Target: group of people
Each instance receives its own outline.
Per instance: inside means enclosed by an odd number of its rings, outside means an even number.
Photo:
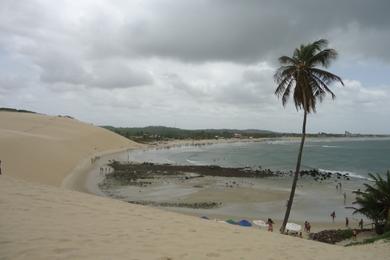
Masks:
[[[330,215],[332,219],[333,223],[335,221],[336,215],[335,211],[333,211]],[[358,224],[361,230],[362,228],[363,230],[364,223],[362,218],[358,223]],[[348,229],[349,225],[349,219],[347,216],[345,219],[345,225]]]
[[[111,172],[111,168],[107,167],[100,167],[100,174],[106,173],[109,172],[107,173]]]
[[[269,217],[266,223],[268,226],[268,230],[269,232],[273,232],[273,227],[274,221],[270,218]],[[311,225],[308,221],[305,221],[304,226],[304,231],[310,233]],[[300,238],[303,238],[302,232],[299,232],[299,235],[297,234]],[[288,235],[288,230],[287,233]]]

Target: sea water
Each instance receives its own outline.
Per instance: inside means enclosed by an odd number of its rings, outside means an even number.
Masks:
[[[349,217],[351,222],[357,222],[362,216],[352,214],[352,210],[345,207],[351,206],[355,198],[353,191],[359,189],[364,189],[363,183],[371,182],[367,173],[377,173],[384,176],[386,171],[390,169],[390,139],[382,138],[330,138],[326,139],[308,139],[305,144],[302,165],[302,169],[318,169],[327,171],[348,173],[351,177],[350,181],[334,178],[322,182],[318,182],[309,177],[299,179],[291,215],[291,219],[302,222],[307,219],[318,222],[325,222],[330,221],[329,214],[335,209],[338,221],[343,221],[345,217]],[[190,165],[219,165],[225,167],[259,167],[266,169],[289,171],[295,169],[300,140],[272,139],[259,142],[241,142],[196,146],[191,145],[176,147],[168,149],[161,148],[155,149],[130,151],[127,155],[129,161],[179,164]],[[270,217],[282,220],[288,196],[284,200],[256,203],[229,203],[218,209],[201,209],[169,208],[167,209],[196,215],[223,216],[236,218],[263,219]],[[287,176],[250,180],[254,184],[253,188],[266,186],[272,189],[285,190],[287,195],[291,186],[292,178]],[[171,187],[167,187],[167,192],[172,195],[177,193]],[[336,189],[337,183],[342,183],[344,189]],[[347,195],[347,201],[344,205],[344,191]],[[126,195],[126,188],[122,188],[121,193]],[[146,192],[143,196],[147,196]]]
[[[137,151],[129,153],[129,159],[136,161],[147,161],[159,163],[167,163],[193,165],[218,165],[226,167],[259,167],[285,171],[295,169],[296,162],[300,143],[299,140],[284,140],[276,139],[259,142],[243,142],[218,144],[203,146],[187,146],[168,149],[155,149],[144,151]],[[334,172],[339,172],[348,173],[353,176],[359,178],[367,178],[369,173],[377,173],[383,175],[390,169],[390,139],[386,138],[358,138],[354,139],[346,138],[344,139],[331,138],[327,139],[310,139],[305,142],[302,163],[302,169],[316,169]]]

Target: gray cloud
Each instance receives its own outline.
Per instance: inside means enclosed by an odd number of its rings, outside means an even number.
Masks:
[[[390,54],[386,49],[390,42],[390,17],[386,14],[390,7],[390,1],[341,0],[317,1],[306,0],[246,1],[221,0],[187,1],[172,0],[152,1],[38,1],[2,0],[0,6],[0,102],[8,106],[15,106],[48,113],[73,115],[83,120],[104,124],[127,125],[163,124],[191,128],[215,127],[250,128],[263,128],[283,131],[300,130],[301,114],[296,111],[291,103],[284,109],[273,93],[275,86],[272,77],[279,55],[289,54],[299,44],[324,37],[329,39],[332,46],[340,52],[340,60],[336,68],[348,65],[348,71],[353,71],[355,61],[377,66],[389,66]],[[357,81],[354,77],[347,79],[348,87],[334,90],[337,96],[336,102],[325,101],[318,109],[318,113],[309,124],[310,130],[339,131],[350,126],[361,131],[390,131],[390,125],[385,120],[390,112],[386,107],[389,93],[386,73],[381,73],[381,87]],[[356,118],[356,113],[372,120],[372,128],[360,126],[361,118]],[[377,112],[374,108],[380,105],[385,108]],[[366,71],[374,76],[377,71]],[[374,125],[379,125],[381,130],[375,130]]]
[[[247,63],[255,62],[291,52],[291,46],[296,46],[303,42],[310,41],[323,37],[334,38],[334,45],[342,44],[342,40],[338,41],[335,36],[340,29],[347,39],[349,32],[349,25],[355,24],[361,38],[368,32],[372,37],[384,35],[389,35],[390,19],[386,12],[390,7],[390,1],[366,1],[362,0],[354,1],[352,6],[350,1],[313,1],[295,0],[293,1],[205,1],[199,2],[177,1],[159,1],[145,7],[148,15],[136,15],[131,19],[119,22],[113,31],[112,25],[106,25],[100,28],[112,41],[108,40],[92,39],[93,49],[96,55],[125,55],[134,56],[173,58],[188,62],[221,61],[231,61]],[[375,48],[387,45],[382,42],[371,41],[370,48],[378,50],[371,53],[373,57],[390,59],[390,55],[382,48]],[[354,47],[348,49],[358,53],[369,50],[369,46],[363,42],[354,41]],[[380,37],[388,43],[388,37]]]
[[[89,81],[89,85],[104,88],[126,88],[130,87],[147,85],[153,83],[153,77],[148,73],[140,70],[134,69],[122,62],[117,60],[118,61],[109,61],[101,62],[93,64],[91,72],[91,80]]]

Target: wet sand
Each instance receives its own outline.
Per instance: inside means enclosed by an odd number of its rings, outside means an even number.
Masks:
[[[168,176],[145,180],[153,183],[143,187],[131,185],[114,185],[102,192],[107,196],[122,200],[141,203],[156,205],[160,204],[189,203],[216,203],[222,205],[211,209],[180,207],[158,207],[163,209],[199,217],[203,215],[213,218],[222,219],[246,219],[251,220],[273,218],[278,224],[283,218],[285,210],[286,200],[289,194],[291,182],[291,178],[287,177],[246,178],[232,177],[206,176],[199,178],[185,178],[181,175],[168,174]],[[299,181],[290,221],[302,224],[307,220],[311,222],[315,232],[325,228],[343,228],[346,215],[350,220],[351,226],[356,226],[361,216],[351,215],[351,210],[346,210],[343,201],[343,192],[347,193],[346,205],[350,204],[354,198],[352,192],[356,187],[354,182],[345,182],[343,191],[336,192],[334,181],[330,180],[322,183],[316,182],[312,178],[306,177]],[[105,178],[96,171],[90,174],[92,192],[100,191],[97,184]],[[329,214],[336,209],[336,223],[332,222]]]

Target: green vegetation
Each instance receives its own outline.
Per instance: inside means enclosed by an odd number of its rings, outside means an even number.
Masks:
[[[337,236],[341,237],[342,239],[343,240],[348,239],[352,237],[353,233],[352,229],[340,229],[336,231]]]
[[[351,238],[354,232],[350,229],[339,229],[337,230],[323,230],[319,232],[315,233],[310,233],[309,235],[310,239],[326,243],[333,244],[343,241],[343,240]]]
[[[243,138],[266,138],[289,137],[300,137],[302,134],[292,133],[281,133],[264,130],[250,129],[245,130],[229,129],[205,129],[191,130],[176,128],[160,126],[136,127],[125,127],[103,126],[102,127],[107,129],[134,141],[147,143],[161,140],[182,139],[191,139],[195,140],[223,138],[223,139],[230,138],[234,138],[236,133]],[[345,134],[321,133],[316,134],[306,134],[307,137],[321,137],[325,138],[330,137],[345,137]],[[385,137],[388,135],[361,135],[357,134],[353,137]]]
[[[0,111],[13,112],[29,113],[37,113],[35,112],[27,110],[19,109],[10,108],[2,107],[1,106]]]
[[[223,129],[211,129],[189,130],[169,127],[157,126],[152,126],[140,128],[103,126],[105,128],[123,136],[130,139],[140,142],[149,142],[161,140],[178,139],[192,139],[196,140],[207,139],[232,138],[236,137],[243,138],[254,138],[269,137],[267,138],[276,137],[280,137],[284,135],[274,132],[263,130],[245,130]]]
[[[332,60],[337,57],[337,52],[333,49],[323,49],[329,44],[327,40],[323,39],[307,44],[295,49],[292,57],[284,56],[280,57],[279,61],[281,65],[274,75],[275,80],[278,85],[275,92],[277,96],[281,97],[284,106],[292,93],[295,106],[297,110],[303,109],[304,114],[302,130],[302,137],[298,156],[294,178],[289,199],[287,203],[287,207],[283,223],[280,232],[284,233],[293,202],[297,182],[299,174],[303,148],[306,135],[306,124],[307,114],[316,111],[316,105],[318,101],[322,101],[326,94],[330,94],[334,98],[334,93],[329,89],[329,85],[334,82],[338,82],[343,85],[341,78],[327,71],[317,68],[319,66],[328,67]]]
[[[359,213],[364,215],[370,219],[374,221],[376,228],[376,232],[381,235],[384,231],[385,227],[389,228],[390,226],[390,170],[387,173],[387,180],[383,179],[379,174],[369,174],[369,177],[374,181],[373,185],[368,184],[364,184],[365,188],[365,191],[353,191],[357,196],[355,201],[352,203],[358,205],[358,207],[348,207],[354,209],[354,214]]]
[[[386,242],[390,242],[390,231],[387,232],[381,235],[371,238],[365,239],[361,242],[353,242],[346,245],[347,246],[361,245],[364,244],[374,243],[374,242],[382,240]]]

